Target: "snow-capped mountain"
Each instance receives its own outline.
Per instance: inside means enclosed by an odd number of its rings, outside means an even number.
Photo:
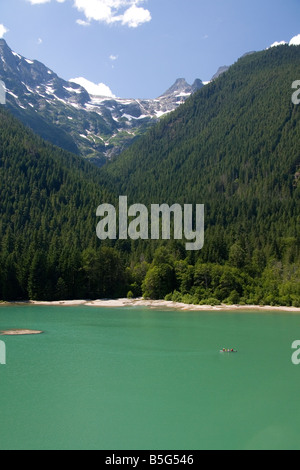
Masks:
[[[11,50],[4,39],[0,39],[0,79],[5,82],[7,93],[6,97],[7,105],[16,116],[44,138],[61,147],[89,158],[100,166],[106,159],[118,154],[125,148],[139,135],[162,116],[174,110],[187,99],[190,95],[204,86],[201,80],[196,80],[193,85],[189,85],[184,79],[178,79],[173,86],[157,99],[142,100],[136,99],[126,99],[93,95],[77,83],[65,81],[43,64],[37,61],[27,59]]]

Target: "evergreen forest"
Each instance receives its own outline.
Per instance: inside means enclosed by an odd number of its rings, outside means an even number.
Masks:
[[[278,305],[300,307],[300,107],[292,103],[292,83],[300,77],[300,47],[282,46],[243,57],[218,79],[200,90],[174,112],[163,119],[116,159],[100,169],[81,158],[45,142],[8,113],[3,105],[0,110],[0,300],[53,300],[111,298],[129,296],[171,300],[204,305],[233,304]],[[127,195],[131,203],[152,204],[205,204],[205,243],[201,252],[185,251],[185,241],[112,240],[100,241],[96,235],[96,208],[104,202],[117,205],[119,195]]]

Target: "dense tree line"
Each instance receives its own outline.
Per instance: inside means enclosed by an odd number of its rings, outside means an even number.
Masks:
[[[100,170],[76,156],[46,143],[22,125],[1,107],[0,115],[0,300],[30,299],[48,300],[129,296],[134,297],[164,298],[191,303],[227,303],[300,305],[300,183],[299,172],[300,108],[291,103],[291,84],[300,77],[300,47],[281,47],[243,58],[218,80],[199,91],[174,113],[164,119],[114,162]],[[132,203],[205,204],[205,244],[201,252],[186,252],[184,242],[136,241],[122,240],[100,242],[96,236],[96,207],[105,201],[117,206],[118,195],[127,195]]]

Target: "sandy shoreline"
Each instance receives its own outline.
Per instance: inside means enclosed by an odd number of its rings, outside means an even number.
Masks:
[[[255,305],[227,305],[223,304],[219,306],[213,306],[205,305],[201,306],[197,305],[191,305],[169,301],[159,300],[132,299],[125,299],[108,300],[108,299],[92,301],[84,300],[62,301],[47,302],[41,301],[13,302],[4,303],[0,305],[29,305],[52,306],[82,306],[111,308],[134,307],[145,307],[161,309],[162,308],[166,308],[184,311],[262,311],[268,311],[287,312],[300,313],[300,308],[292,307],[257,306]]]

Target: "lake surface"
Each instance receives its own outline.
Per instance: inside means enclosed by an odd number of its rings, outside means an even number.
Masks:
[[[300,316],[286,313],[243,313],[162,311],[138,308],[109,309],[85,307],[3,306],[0,310],[0,329],[22,328],[46,331],[42,336],[0,337],[6,343],[7,365],[0,365],[0,449],[70,449],[137,450],[260,449],[300,449],[300,366],[293,365],[291,361],[293,340],[300,339]],[[224,347],[236,347],[239,354],[223,355],[218,351]]]

